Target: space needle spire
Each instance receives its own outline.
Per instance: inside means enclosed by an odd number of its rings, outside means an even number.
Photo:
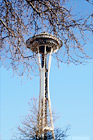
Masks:
[[[39,102],[39,107],[38,111],[37,122],[38,136],[44,140],[47,140],[47,135],[49,131],[50,133],[51,131],[53,140],[55,140],[54,130],[52,114],[51,105],[49,89],[49,76],[51,61],[51,55],[57,51],[59,50],[62,45],[62,41],[57,38],[54,36],[45,32],[38,35],[34,36],[33,37],[28,39],[26,43],[28,48],[32,50],[33,52],[37,54],[38,63],[40,76],[40,85]]]

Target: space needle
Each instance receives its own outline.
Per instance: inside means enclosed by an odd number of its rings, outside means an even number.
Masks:
[[[31,49],[34,53],[36,53],[38,61],[39,70],[40,76],[40,86],[39,101],[38,114],[37,118],[37,122],[38,136],[44,140],[47,140],[47,136],[48,132],[51,132],[53,139],[54,140],[55,140],[54,130],[52,114],[51,105],[49,89],[49,76],[51,61],[51,57],[52,53],[54,53],[58,51],[62,46],[63,45],[62,41],[57,38],[53,35],[49,34],[45,32],[40,34],[39,34],[30,38],[26,41],[27,48]]]

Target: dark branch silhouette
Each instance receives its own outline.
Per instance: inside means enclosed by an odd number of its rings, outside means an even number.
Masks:
[[[12,69],[16,71],[19,70],[19,74],[22,75],[25,73],[29,74],[27,73],[34,71],[37,66],[37,59],[35,54],[26,48],[26,41],[29,37],[40,33],[45,31],[54,35],[59,38],[63,41],[63,45],[61,49],[55,54],[55,56],[58,62],[68,63],[81,64],[87,59],[91,59],[89,55],[87,55],[84,49],[84,45],[86,44],[87,37],[86,35],[90,33],[92,33],[93,29],[92,21],[93,15],[91,12],[90,14],[85,16],[81,15],[82,13],[73,16],[71,8],[69,8],[65,5],[70,1],[66,0],[35,0],[1,0],[0,3],[0,10],[1,14],[0,19],[0,55],[1,61],[3,65],[9,67],[7,68],[12,67]],[[92,4],[91,0],[85,0],[88,4],[93,5]]]

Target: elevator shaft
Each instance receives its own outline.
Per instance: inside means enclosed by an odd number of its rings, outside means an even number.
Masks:
[[[45,140],[47,140],[47,135],[49,131],[50,131],[53,137],[53,140],[55,139],[54,136],[54,132],[53,121],[52,114],[51,105],[49,91],[49,76],[50,66],[51,58],[51,54],[50,52],[49,57],[46,53],[46,47],[45,45],[44,52],[40,57],[40,55],[38,52],[38,62],[40,74],[40,88],[39,103],[39,110],[38,123],[38,127],[40,135],[42,135],[42,139]],[[50,120],[50,125],[48,121],[48,120]]]

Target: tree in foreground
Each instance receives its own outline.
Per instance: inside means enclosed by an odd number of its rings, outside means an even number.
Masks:
[[[69,0],[16,0],[1,0],[0,3],[0,53],[0,57],[2,64],[8,67],[12,67],[12,69],[16,71],[18,70],[20,75],[22,75],[25,73],[29,74],[29,72],[35,70],[35,67],[37,67],[37,59],[35,54],[27,49],[26,44],[26,40],[30,37],[45,31],[54,35],[59,38],[63,41],[63,45],[61,49],[55,55],[57,61],[60,62],[67,63],[82,64],[85,60],[86,59],[90,59],[90,58],[86,53],[84,46],[88,40],[87,35],[91,37],[92,29],[93,29],[92,20],[93,15],[90,11],[89,15],[84,15],[84,12],[81,16],[81,13],[77,14],[78,13],[75,14],[73,7],[71,9],[71,5]],[[85,3],[91,7],[93,3],[92,4],[92,0],[85,0],[84,3]]]
[[[39,132],[37,125],[38,123],[37,119],[38,117],[38,113],[37,100],[33,98],[32,100],[31,98],[31,103],[29,103],[30,107],[29,115],[25,116],[27,117],[22,121],[22,123],[17,129],[18,132],[17,133],[14,137],[14,139],[19,140],[43,140],[42,137],[42,132]],[[55,140],[64,140],[68,137],[68,133],[67,135],[69,127],[68,127],[64,130],[63,130],[59,128],[55,128],[54,131],[55,136]],[[48,133],[47,131],[46,140],[53,140],[52,134],[50,131]],[[57,118],[57,117],[53,112],[53,116],[54,122]],[[49,120],[48,123],[50,123]]]

